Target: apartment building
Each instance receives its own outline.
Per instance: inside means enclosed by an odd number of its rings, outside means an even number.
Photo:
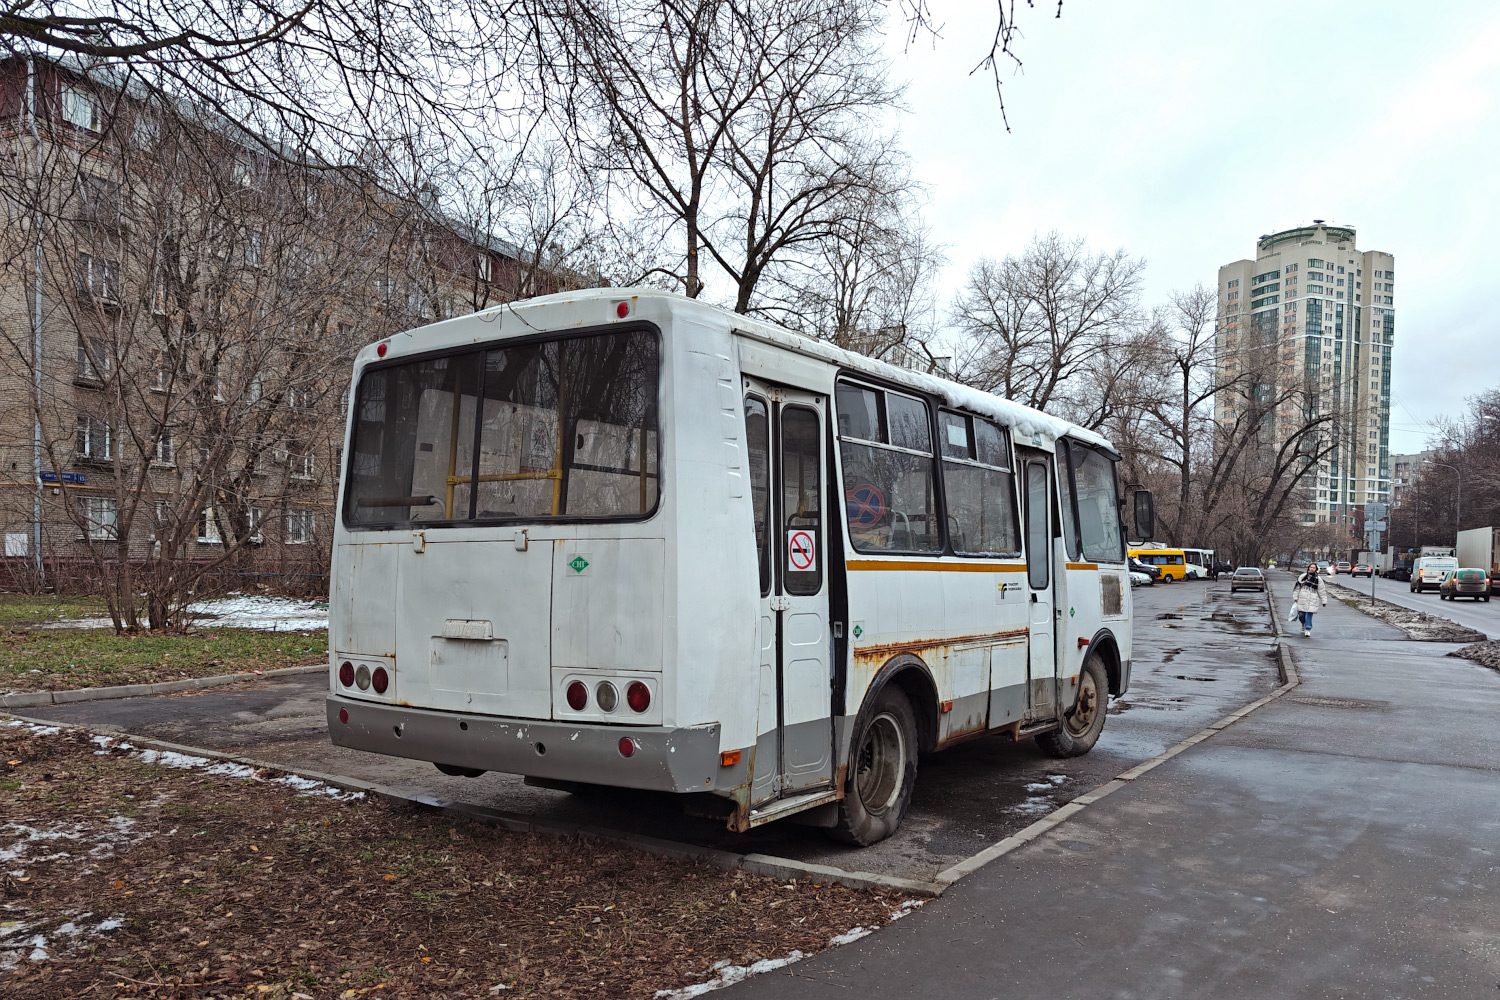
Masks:
[[[1232,425],[1255,400],[1276,400],[1274,412],[1263,416],[1262,444],[1273,452],[1314,422],[1318,430],[1297,443],[1324,455],[1300,486],[1299,519],[1306,524],[1355,525],[1354,509],[1368,502],[1389,500],[1392,478],[1389,445],[1391,365],[1394,340],[1395,258],[1388,252],[1358,249],[1355,229],[1314,220],[1312,224],[1265,235],[1257,241],[1255,258],[1232,262],[1219,268],[1217,354],[1221,382],[1253,370],[1255,384],[1219,394],[1215,404],[1217,421]]]
[[[414,326],[512,299],[593,283],[535,265],[513,248],[443,216],[424,200],[395,198],[368,177],[286,156],[220,118],[164,102],[74,64],[16,57],[0,61],[0,485],[1,586],[26,582],[76,588],[123,565],[165,572],[215,573],[315,590],[324,587],[353,354],[360,346]]]

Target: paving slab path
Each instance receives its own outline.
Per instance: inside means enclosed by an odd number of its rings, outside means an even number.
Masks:
[[[1444,654],[1451,646],[1415,641],[1335,601],[1318,615],[1314,637],[1287,636],[1303,681],[1299,687],[965,880],[918,913],[873,936],[731,988],[741,998],[1108,998],[1114,1000],[1353,998],[1500,998],[1500,673]],[[1272,585],[1285,616],[1291,580],[1277,576]]]

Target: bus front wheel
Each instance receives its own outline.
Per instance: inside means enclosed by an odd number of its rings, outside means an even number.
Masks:
[[[911,799],[917,768],[918,738],[915,714],[905,693],[897,684],[886,684],[863,716],[852,746],[844,797],[839,800],[837,822],[830,834],[839,840],[861,846],[868,846],[888,837],[898,828]]]
[[[1108,678],[1102,662],[1096,653],[1090,653],[1085,660],[1080,673],[1079,692],[1073,708],[1064,718],[1058,730],[1037,736],[1037,742],[1044,752],[1055,758],[1067,758],[1083,755],[1094,747],[1104,727],[1108,697]]]

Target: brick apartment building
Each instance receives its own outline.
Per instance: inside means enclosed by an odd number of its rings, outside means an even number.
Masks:
[[[252,135],[200,109],[179,106],[69,63],[15,58],[0,62],[0,531],[4,544],[0,585],[86,589],[103,574],[180,574],[203,591],[257,583],[317,593],[325,586],[352,355],[362,345],[414,326],[514,298],[586,284],[526,267],[524,255],[488,237],[479,238],[416,199],[394,198],[364,176],[276,153]]]

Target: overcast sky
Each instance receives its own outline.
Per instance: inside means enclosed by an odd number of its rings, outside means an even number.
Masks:
[[[930,192],[929,221],[952,261],[944,277],[945,302],[976,258],[1019,252],[1034,233],[1053,229],[1146,258],[1147,304],[1198,282],[1213,285],[1219,265],[1253,255],[1257,236],[1320,218],[1357,228],[1357,247],[1394,253],[1397,279],[1391,451],[1419,450],[1438,416],[1458,413],[1464,397],[1500,384],[1499,326],[1483,304],[1500,271],[1500,106],[1500,4],[1490,2],[1234,3],[1067,0],[1060,20],[1049,0],[1021,12],[1023,73],[1006,77],[1004,96],[1012,132],[1004,132],[991,81],[969,73],[993,29],[995,0],[930,0],[944,34],[904,52],[893,31],[894,70],[910,82],[902,138]]]

